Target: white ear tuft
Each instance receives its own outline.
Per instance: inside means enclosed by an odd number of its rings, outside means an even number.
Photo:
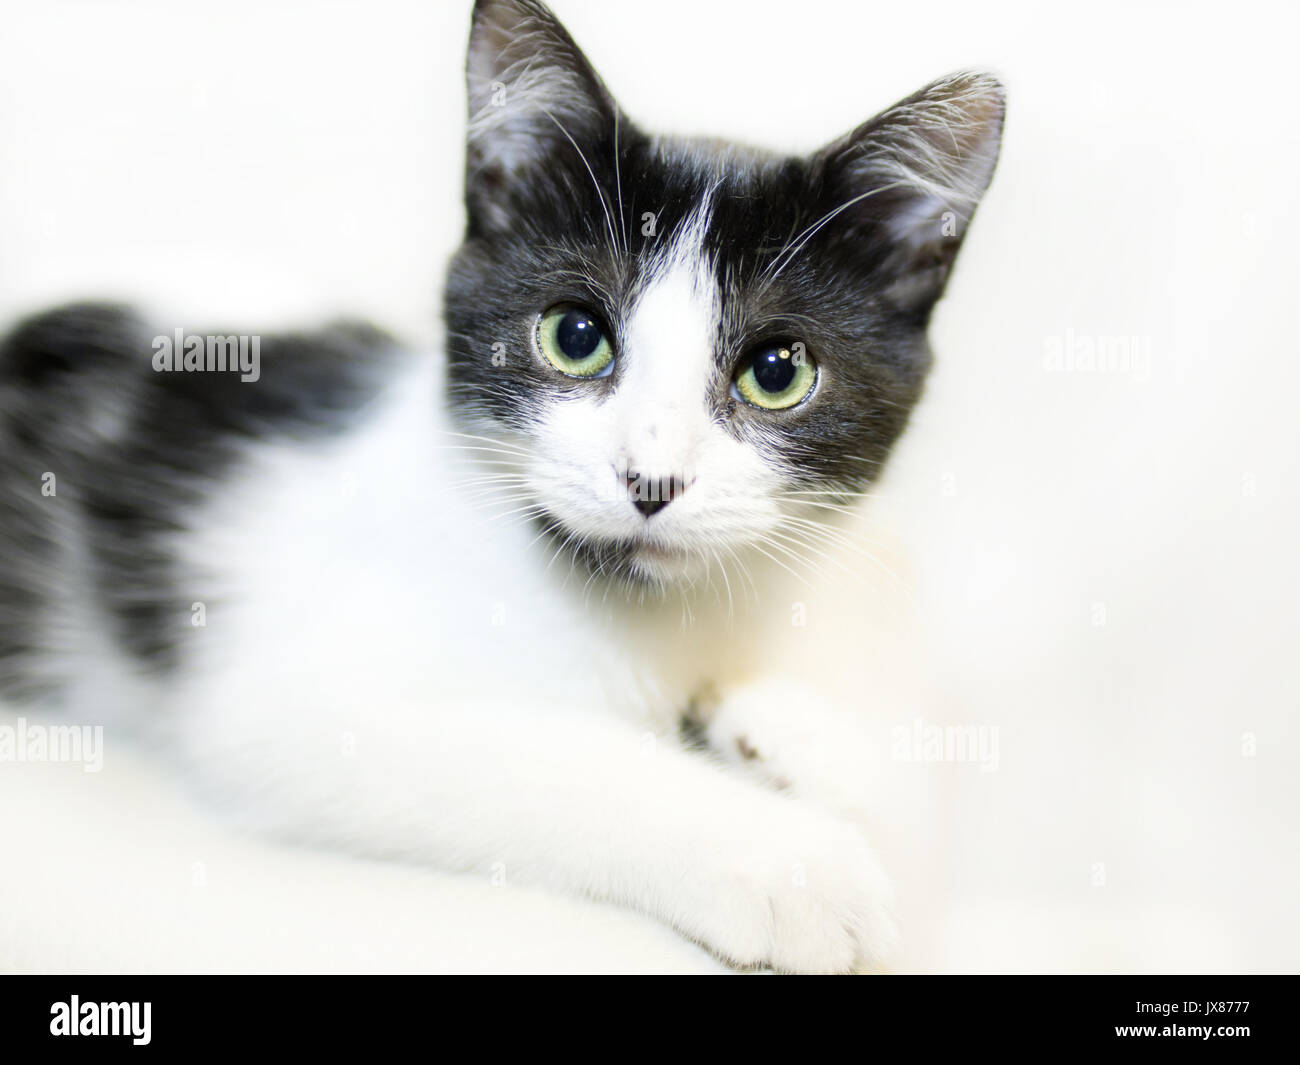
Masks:
[[[558,142],[569,136],[580,142],[594,133],[610,114],[610,100],[597,75],[567,32],[544,5],[530,0],[480,0],[474,9],[467,63],[467,80],[469,111],[468,142],[471,181],[479,171],[490,170],[494,180],[514,178],[550,153]]]
[[[939,80],[890,108],[822,151],[816,158],[827,194],[846,204],[845,226],[870,235],[869,246],[893,281],[890,296],[908,310],[924,316],[939,297],[970,220],[990,182],[999,152],[1005,109],[1005,89],[992,75],[965,71]]]
[[[1005,92],[999,81],[985,73],[959,73],[935,82],[880,115],[856,136],[859,150],[856,166],[863,176],[877,183],[893,183],[914,195],[895,222],[900,236],[911,226],[931,223],[951,211],[963,228],[988,187],[998,157],[1005,107]]]

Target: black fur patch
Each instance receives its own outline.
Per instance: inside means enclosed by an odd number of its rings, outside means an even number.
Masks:
[[[339,433],[375,392],[395,350],[394,341],[369,325],[342,323],[315,333],[261,338],[261,377],[245,383],[235,372],[158,372],[152,367],[154,337],[165,333],[118,306],[87,304],[56,309],[23,321],[0,344],[0,645],[0,690],[29,697],[52,689],[55,679],[43,676],[39,660],[50,638],[42,634],[60,597],[84,593],[69,585],[67,547],[79,543],[93,577],[95,604],[113,626],[113,638],[147,667],[173,666],[178,641],[188,623],[190,603],[180,587],[168,543],[251,441],[286,436],[309,438]],[[51,474],[54,494],[42,494]]]

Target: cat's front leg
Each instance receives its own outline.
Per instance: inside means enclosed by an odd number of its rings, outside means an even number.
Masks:
[[[805,972],[844,972],[881,966],[894,942],[889,885],[861,831],[814,806],[767,791],[666,739],[652,737],[605,714],[497,704],[393,712],[324,710],[318,703],[286,730],[282,716],[254,707],[240,708],[241,721],[231,722],[229,704],[219,724],[192,732],[196,765],[218,789],[266,827],[299,838],[516,882],[538,884],[618,903],[658,917],[737,965]]]

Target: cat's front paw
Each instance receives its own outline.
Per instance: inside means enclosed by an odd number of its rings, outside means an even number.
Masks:
[[[824,699],[801,683],[766,681],[736,689],[722,696],[704,697],[694,705],[695,727],[715,754],[770,786],[819,803],[856,819],[869,819],[874,798],[874,784],[879,775],[880,750],[860,717],[835,711]]]
[[[704,905],[687,920],[679,920],[685,929],[738,967],[769,967],[792,973],[849,973],[881,970],[888,962],[897,943],[897,930],[891,914],[892,888],[868,843],[855,826],[793,801],[774,799],[774,815],[764,820],[751,835],[731,838],[711,850],[702,880],[695,880]]]

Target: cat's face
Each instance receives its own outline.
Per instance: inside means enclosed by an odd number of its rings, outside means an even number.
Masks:
[[[597,573],[659,583],[691,578],[748,550],[796,557],[834,503],[863,489],[878,472],[917,400],[930,359],[924,329],[995,162],[1003,113],[1002,91],[987,75],[961,75],[936,83],[811,157],[780,157],[721,145],[648,137],[623,116],[573,42],[545,8],[527,0],[490,0],[476,5],[469,57],[468,234],[452,265],[446,298],[450,396],[466,424],[512,450],[500,459],[515,502]]]

